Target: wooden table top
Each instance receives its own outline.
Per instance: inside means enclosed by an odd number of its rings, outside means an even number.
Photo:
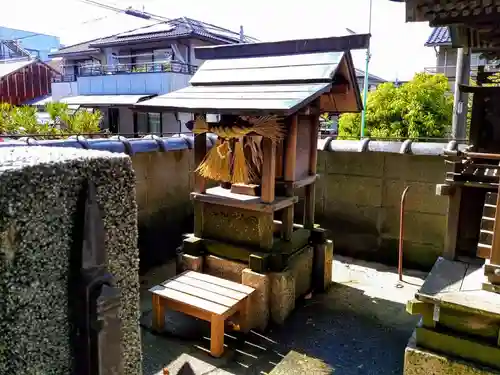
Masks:
[[[213,276],[193,271],[186,271],[181,274],[160,284],[149,289],[150,292],[167,299],[185,304],[213,314],[223,315],[230,310],[237,304],[249,296],[255,289],[251,287]]]

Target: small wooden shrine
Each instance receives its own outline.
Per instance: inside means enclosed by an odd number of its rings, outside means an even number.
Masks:
[[[443,258],[439,258],[414,299],[408,303],[407,310],[412,314],[420,314],[422,318],[407,348],[405,359],[405,375],[420,374],[422,362],[436,374],[499,374],[500,367],[500,212],[497,208],[499,204],[500,160],[500,132],[498,125],[500,118],[500,87],[492,87],[491,74],[479,69],[476,86],[461,85],[459,90],[473,96],[469,140],[469,145],[459,145],[452,150],[445,150],[446,163],[450,164],[450,170],[446,175],[445,183],[437,186],[437,194],[448,197],[449,205],[446,237]],[[453,45],[497,55],[500,39],[495,26],[500,18],[500,7],[493,1],[468,1],[454,0],[443,2],[436,0],[406,0],[407,21],[429,21],[432,26],[446,26],[450,28]]]
[[[331,281],[333,246],[325,237],[324,231],[314,226],[316,166],[320,113],[360,112],[362,106],[350,49],[366,47],[370,35],[356,35],[344,37],[196,48],[196,57],[205,61],[191,80],[189,87],[143,102],[156,110],[194,113],[194,156],[195,160],[194,191],[191,195],[195,209],[194,233],[185,239],[179,257],[179,268],[200,271],[256,288],[253,298],[250,328],[265,328],[270,319],[281,324],[293,307],[297,298],[315,289],[324,289]],[[218,135],[215,144],[210,148],[210,134]],[[299,202],[299,196],[304,196],[304,203]]]

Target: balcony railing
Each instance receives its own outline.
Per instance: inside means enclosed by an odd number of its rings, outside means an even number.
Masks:
[[[145,63],[125,64],[121,63],[110,65],[98,65],[79,67],[78,70],[78,74],[64,74],[60,77],[55,78],[52,82],[71,82],[76,81],[77,77],[84,77],[106,75],[145,73],[159,73],[166,72],[190,75],[193,75],[196,71],[198,67],[194,65],[191,65],[178,62],[149,62]]]
[[[449,78],[455,78],[456,70],[456,66],[436,66],[432,67],[428,67],[424,68],[424,72],[431,74],[443,74]],[[490,64],[488,65],[484,65],[484,72],[496,72],[500,70],[495,64]],[[475,65],[470,68],[472,77],[476,76],[480,65]]]

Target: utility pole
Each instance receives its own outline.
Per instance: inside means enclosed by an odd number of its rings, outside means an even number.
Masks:
[[[464,143],[466,138],[467,116],[468,106],[468,93],[463,93],[460,89],[460,85],[468,85],[470,77],[470,49],[459,48],[457,51],[457,58],[454,93],[454,102],[452,122],[452,139],[462,143]]]
[[[371,36],[369,42],[366,52],[366,59],[364,79],[363,98],[363,106],[361,122],[361,129],[360,136],[362,140],[364,137],[364,133],[366,121],[366,110],[368,90],[369,70],[369,64],[371,57],[370,50],[371,40]],[[369,20],[368,33],[371,35],[372,19],[372,10],[373,0],[369,0]]]

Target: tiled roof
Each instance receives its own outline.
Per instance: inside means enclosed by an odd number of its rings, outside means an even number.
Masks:
[[[386,80],[370,73],[368,73],[369,80],[378,82],[379,83],[383,83],[388,81]],[[363,78],[365,74],[366,73],[362,70],[356,68],[355,70],[357,79],[358,78]]]
[[[99,47],[124,44],[131,42],[186,37],[199,37],[217,42],[228,43],[238,43],[240,38],[238,33],[210,24],[185,17],[179,18],[164,22],[159,22],[153,25],[142,27],[138,29],[115,35],[114,37],[91,43],[91,47]],[[249,37],[245,37],[245,42],[256,42],[256,39]]]
[[[239,33],[235,32],[210,24],[185,17],[179,18],[164,22],[153,22],[147,25],[124,32],[117,33],[111,36],[91,40],[63,48],[49,56],[56,57],[72,54],[77,54],[93,52],[98,52],[100,48],[107,46],[125,44],[151,40],[156,40],[186,37],[190,37],[206,39],[219,43],[235,43],[239,42]],[[246,36],[244,41],[249,43],[259,41],[256,39]]]
[[[451,45],[451,38],[450,34],[449,29],[448,27],[437,27],[432,30],[432,32],[424,46],[434,46]]]

